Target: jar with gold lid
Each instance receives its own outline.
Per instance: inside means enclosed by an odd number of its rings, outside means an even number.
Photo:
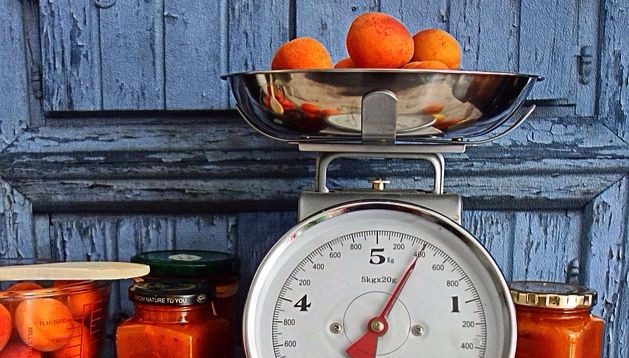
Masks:
[[[516,358],[592,358],[601,356],[604,325],[603,320],[592,315],[591,311],[596,302],[596,291],[584,287],[562,283],[535,281],[517,281],[510,284],[512,298],[516,307],[518,334]]]

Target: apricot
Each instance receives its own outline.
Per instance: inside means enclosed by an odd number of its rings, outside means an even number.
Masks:
[[[441,130],[446,130],[450,127],[455,125],[464,120],[465,118],[461,116],[447,118],[439,115],[434,116],[438,120],[433,124],[433,128],[434,127]]]
[[[22,282],[16,283],[12,285],[6,289],[7,292],[12,291],[24,291],[29,290],[40,289],[43,287],[38,284],[34,282],[24,281],[26,282]]]
[[[17,306],[14,316],[15,320],[15,327],[19,335],[23,342],[37,350],[45,352],[53,351],[61,348],[66,345],[72,335],[73,329],[73,323],[72,314],[69,309],[61,302],[52,298],[39,298],[37,299],[29,299],[22,302]]]
[[[346,40],[346,46],[351,59],[356,67],[371,68],[398,68],[409,62],[413,55],[413,40],[410,34],[404,25],[395,18],[383,13],[373,12],[362,14],[355,18],[349,28]]]
[[[50,353],[50,358],[89,358],[92,350],[90,333],[87,327],[80,323],[74,321],[74,327],[72,336],[68,342],[63,348]]]
[[[418,32],[413,36],[414,48],[414,53],[412,57],[412,61],[428,61],[426,60],[440,61],[451,69],[457,69],[460,67],[461,55],[461,49],[459,44],[455,38],[447,32],[440,29],[428,29]]]
[[[448,71],[449,67],[443,63],[439,61],[431,60],[427,60],[423,61],[415,61],[408,63],[401,67],[404,69],[444,69]]]
[[[354,68],[356,67],[351,58],[347,57],[337,62],[334,66],[334,68]]]
[[[4,349],[0,350],[0,358],[42,358],[42,353],[29,347],[20,341],[16,340],[8,344]]]
[[[279,47],[273,57],[271,64],[271,70],[297,69],[319,69],[332,68],[332,62],[326,48],[318,41],[309,37],[301,37],[290,41]]]
[[[422,114],[436,114],[441,112],[444,108],[443,104],[437,103],[430,103],[425,106],[421,111]]]
[[[10,312],[6,309],[4,305],[0,304],[0,350],[1,352],[8,342],[11,337],[12,331],[12,321]]]
[[[74,319],[82,321],[85,319],[89,320],[95,308],[101,308],[105,298],[102,293],[90,284],[88,283],[77,281],[55,281],[52,287],[60,287],[71,284],[79,283],[89,291],[72,293],[68,294],[65,302],[71,313]]]

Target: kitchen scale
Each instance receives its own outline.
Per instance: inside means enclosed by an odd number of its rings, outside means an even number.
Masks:
[[[300,151],[317,152],[315,190],[302,192],[299,202],[299,223],[280,238],[263,260],[253,280],[248,296],[243,319],[244,346],[248,357],[473,357],[512,357],[515,351],[516,333],[515,311],[506,282],[497,265],[483,246],[461,226],[461,199],[457,194],[444,193],[444,153],[463,153],[467,145],[481,144],[508,134],[531,114],[535,107],[519,110],[538,76],[510,73],[416,70],[350,70],[267,71],[229,74],[224,77],[230,84],[240,112],[247,122],[260,132],[272,138],[297,144]],[[374,180],[370,189],[331,190],[326,186],[328,165],[337,158],[401,158],[428,161],[435,171],[432,190],[387,190],[384,179]]]

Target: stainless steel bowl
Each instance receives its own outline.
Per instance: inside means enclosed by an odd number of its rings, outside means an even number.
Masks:
[[[292,70],[248,72],[227,74],[221,77],[229,82],[239,110],[248,123],[264,134],[277,140],[303,142],[361,142],[361,104],[364,95],[377,90],[388,90],[397,96],[397,137],[399,141],[420,142],[438,142],[473,138],[490,133],[510,118],[523,103],[539,76],[526,74],[444,70],[428,70],[341,69],[335,70]],[[271,104],[271,89],[283,109],[273,111]]]

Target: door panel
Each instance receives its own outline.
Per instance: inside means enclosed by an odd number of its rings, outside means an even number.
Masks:
[[[102,108],[101,79],[101,62],[98,13],[98,9],[92,1],[74,0],[57,0],[53,1],[40,1],[41,44],[43,71],[43,94],[44,110],[49,111],[67,111],[98,110]]]
[[[148,0],[146,1],[116,1],[114,6],[99,9],[100,53],[101,55],[103,110],[164,109],[164,28],[163,13],[164,5],[163,0]]]
[[[521,0],[520,29],[519,70],[526,73],[538,73],[545,77],[544,81],[537,84],[531,94],[531,99],[550,100],[562,99],[574,104],[576,85],[576,55],[578,27],[577,0]]]

